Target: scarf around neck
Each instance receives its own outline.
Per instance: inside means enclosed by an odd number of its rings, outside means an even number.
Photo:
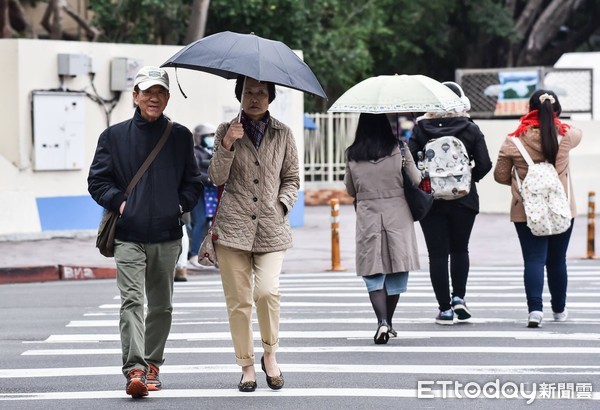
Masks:
[[[243,126],[245,132],[248,136],[252,142],[256,149],[258,149],[263,138],[266,132],[270,119],[270,113],[267,111],[264,117],[260,120],[256,121],[252,120],[242,111],[241,118],[241,122]]]
[[[530,127],[534,127],[539,128],[539,110],[533,110],[528,113],[520,118],[520,123],[516,130],[508,135],[518,137],[524,134]],[[564,135],[570,127],[569,125],[561,122],[554,113],[554,123],[560,135]]]

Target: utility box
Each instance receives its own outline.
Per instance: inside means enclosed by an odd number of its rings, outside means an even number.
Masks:
[[[34,171],[57,170],[81,170],[84,162],[85,139],[84,93],[60,92],[36,92],[32,93],[33,119]]]
[[[90,70],[90,59],[88,55],[82,54],[58,54],[58,74],[61,75],[71,76],[82,75],[88,74]]]
[[[143,61],[122,57],[118,57],[111,60],[111,91],[131,91],[133,88],[136,73],[142,68]]]

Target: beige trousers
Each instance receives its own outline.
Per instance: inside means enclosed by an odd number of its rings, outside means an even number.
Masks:
[[[254,351],[252,321],[252,315],[253,301],[256,306],[256,311],[263,349],[267,352],[273,352],[277,350],[279,342],[280,301],[279,284],[279,279],[285,251],[281,251],[266,253],[254,253],[220,245],[216,242],[215,246],[228,313],[230,328],[237,364],[244,367],[254,364]]]

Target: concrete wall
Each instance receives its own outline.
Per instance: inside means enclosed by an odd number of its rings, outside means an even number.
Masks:
[[[99,95],[105,99],[113,98],[110,89],[110,63],[113,58],[124,57],[139,60],[145,65],[160,65],[179,50],[181,46],[163,46],[18,39],[0,39],[0,78],[3,78],[4,100],[0,114],[0,121],[3,125],[0,140],[0,235],[19,233],[32,233],[50,230],[75,229],[95,229],[102,210],[88,197],[86,177],[93,157],[99,134],[107,127],[104,108],[85,97],[85,164],[80,170],[60,171],[34,171],[31,99],[31,91],[57,89],[61,87],[57,70],[57,53],[87,54],[92,57],[97,70],[93,82]],[[202,121],[216,125],[235,116],[240,106],[234,95],[234,81],[197,71],[181,70],[168,69],[171,81],[171,98],[165,113],[174,120],[192,129]],[[291,127],[297,139],[299,153],[303,151],[303,93],[278,86],[276,99],[270,106],[271,113]],[[134,108],[131,93],[124,91],[110,118],[111,125],[132,117]],[[92,84],[88,74],[65,79],[62,89],[93,92]],[[303,184],[300,199],[290,217],[295,227],[303,223]],[[177,77],[188,99],[183,97],[177,86]]]

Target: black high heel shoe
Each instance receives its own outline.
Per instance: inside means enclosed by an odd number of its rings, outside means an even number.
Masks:
[[[272,377],[268,375],[264,362],[264,357],[265,356],[261,357],[261,365],[262,369],[266,376],[266,381],[269,387],[274,390],[278,390],[282,388],[284,385],[284,378],[281,371],[280,372],[279,376],[274,376]]]
[[[378,325],[378,328],[374,336],[374,343],[377,344],[387,344],[387,343],[389,339],[389,326],[385,320],[381,320]]]
[[[257,385],[256,381],[252,380],[242,382],[243,378],[243,374],[238,385],[238,390],[241,392],[253,392],[257,389]]]

